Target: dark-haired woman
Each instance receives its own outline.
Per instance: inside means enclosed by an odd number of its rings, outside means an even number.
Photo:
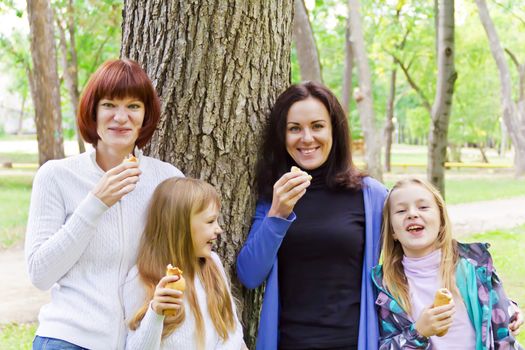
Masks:
[[[351,153],[348,123],[342,108],[334,95],[325,87],[313,81],[291,86],[279,96],[271,112],[266,128],[256,176],[259,194],[259,198],[253,223],[248,238],[237,259],[237,272],[242,283],[249,288],[256,288],[266,281],[257,342],[257,350],[320,349],[346,349],[373,350],[378,348],[378,327],[369,270],[378,262],[381,213],[387,192],[385,187],[375,180],[362,174],[353,166]],[[301,171],[291,171],[292,166],[298,167]]]
[[[126,333],[123,314],[122,285],[130,268],[135,264],[140,239],[144,224],[147,203],[158,184],[169,177],[183,175],[175,166],[142,155],[140,150],[151,138],[160,116],[160,103],[150,80],[140,66],[134,61],[124,59],[105,62],[91,77],[81,97],[77,119],[82,137],[94,146],[94,150],[67,159],[49,161],[40,168],[34,179],[26,237],[25,251],[30,279],[35,286],[44,290],[51,288],[51,302],[40,309],[39,325],[32,349],[123,349]],[[138,159],[124,161],[131,153]]]

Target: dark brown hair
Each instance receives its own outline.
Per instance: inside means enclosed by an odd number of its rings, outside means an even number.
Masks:
[[[119,99],[129,97],[136,98],[144,103],[145,111],[144,120],[138,137],[136,141],[136,145],[141,148],[150,140],[156,128],[160,115],[160,103],[156,92],[151,81],[143,69],[139,66],[137,62],[127,59],[116,59],[107,61],[99,67],[95,73],[93,73],[83,91],[79,104],[77,119],[78,126],[83,139],[87,142],[95,146],[100,138],[97,133],[96,116],[98,104],[100,100],[105,98],[112,99],[117,98]]]
[[[329,113],[332,127],[333,144],[326,162],[327,170],[326,182],[329,188],[361,188],[363,174],[353,166],[350,144],[351,145],[348,121],[342,107],[333,93],[320,83],[309,81],[290,86],[278,97],[272,109],[263,133],[262,150],[257,163],[257,181],[259,196],[267,200],[271,200],[274,183],[295,164],[286,149],[286,128],[288,112],[293,104],[311,97],[317,99],[325,106]]]

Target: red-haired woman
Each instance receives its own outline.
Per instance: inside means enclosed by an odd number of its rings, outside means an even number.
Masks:
[[[82,137],[94,146],[94,150],[67,159],[49,161],[40,168],[34,179],[26,238],[25,251],[29,274],[33,285],[44,290],[51,288],[51,302],[40,309],[39,325],[32,349],[120,349],[124,347],[126,331],[123,315],[121,286],[130,268],[134,265],[143,228],[147,204],[157,185],[167,178],[184,175],[172,165],[143,155],[140,150],[151,138],[160,116],[160,103],[150,80],[141,67],[134,61],[123,59],[107,61],[91,77],[81,97],[77,119]],[[124,161],[130,153],[137,157],[132,161]]]

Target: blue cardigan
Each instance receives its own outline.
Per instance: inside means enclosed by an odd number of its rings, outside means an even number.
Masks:
[[[257,288],[266,280],[266,285],[260,317],[256,350],[277,350],[279,333],[278,328],[280,310],[278,284],[278,250],[290,225],[296,218],[293,212],[288,219],[267,216],[271,203],[259,201],[257,205],[253,223],[247,239],[237,258],[237,274],[242,284],[248,288]],[[362,279],[359,338],[358,350],[377,350],[379,339],[378,323],[375,307],[374,289],[369,277],[372,269],[378,262],[382,210],[387,191],[383,184],[367,176],[363,181],[363,188],[365,215],[365,246]]]

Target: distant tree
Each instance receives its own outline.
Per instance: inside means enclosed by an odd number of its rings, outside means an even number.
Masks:
[[[492,54],[498,68],[501,86],[501,103],[503,118],[506,127],[515,150],[514,166],[516,175],[521,176],[525,175],[525,73],[525,62],[522,66],[509,49],[507,51],[518,70],[519,77],[518,102],[514,101],[512,95],[512,80],[510,70],[506,61],[504,51],[495,27],[490,16],[485,0],[476,0],[480,19],[486,32]]]
[[[59,45],[61,53],[64,81],[69,95],[69,99],[74,116],[77,115],[79,96],[78,71],[78,65],[77,50],[75,38],[76,27],[75,16],[75,8],[72,0],[68,0],[63,14],[59,10],[55,10],[55,16],[56,26],[59,31]],[[77,141],[80,153],[85,152],[85,145],[76,124],[75,118],[73,118],[76,131]]]
[[[349,0],[350,12],[350,27],[352,46],[355,57],[358,75],[359,88],[354,95],[358,107],[365,144],[365,160],[368,172],[375,178],[382,181],[381,152],[381,144],[379,140],[376,124],[373,104],[371,75],[368,60],[361,21],[359,0]]]
[[[5,69],[5,73],[11,75],[13,79],[9,83],[6,87],[9,92],[19,95],[21,99],[17,134],[21,134],[23,130],[23,124],[31,97],[29,80],[32,75],[31,58],[29,47],[26,36],[21,34],[18,30],[13,30],[10,37],[0,35],[0,49],[3,53],[2,59],[3,69]]]
[[[438,8],[437,45],[437,61],[438,69],[436,89],[436,93],[431,113],[431,125],[429,135],[428,150],[427,177],[440,191],[443,196],[445,195],[445,184],[444,180],[445,164],[447,152],[449,123],[452,106],[454,87],[457,76],[454,64],[455,46],[455,39],[454,0],[440,0]]]
[[[342,105],[346,115],[349,115],[350,110],[350,106],[351,96],[353,88],[352,82],[354,57],[352,46],[351,35],[351,29],[350,18],[351,6],[350,1],[347,1],[347,18],[345,24],[345,57],[344,61],[343,84],[341,99]]]
[[[310,21],[306,7],[303,0],[294,0],[294,5],[295,13],[293,21],[293,39],[295,43],[297,52],[297,56],[300,68],[301,78],[304,81],[308,80],[313,81],[322,82],[321,66],[320,64],[318,52]]]
[[[390,74],[389,90],[388,94],[385,125],[384,128],[384,143],[385,151],[384,149],[385,157],[384,168],[386,172],[391,172],[391,153],[393,138],[393,133],[395,129],[394,121],[394,105],[396,97],[397,67],[396,56],[392,54],[392,66]],[[397,50],[403,50],[408,36],[410,32],[410,26],[405,31],[405,32],[400,42],[396,43],[395,46]],[[395,24],[399,25],[400,13],[406,0],[399,0],[396,7]]]
[[[28,19],[30,27],[31,51],[33,69],[30,81],[35,113],[40,165],[51,159],[64,158],[64,152],[62,130],[62,121],[60,101],[60,88],[57,70],[56,53],[54,38],[53,14],[48,0],[27,0]]]
[[[215,185],[221,193],[225,233],[219,237],[218,251],[229,274],[233,274],[234,261],[251,223],[256,196],[254,189],[254,170],[262,129],[270,109],[276,98],[290,84],[290,51],[292,36],[293,1],[256,1],[232,0],[227,3],[222,0],[203,0],[198,2],[159,0],[126,0],[124,4],[124,18],[121,56],[137,60],[145,69],[153,81],[162,100],[162,113],[160,123],[146,153],[178,165],[186,175],[203,179]],[[261,289],[250,291],[243,289],[239,299],[244,307],[242,313],[248,347],[253,348],[259,315]]]

